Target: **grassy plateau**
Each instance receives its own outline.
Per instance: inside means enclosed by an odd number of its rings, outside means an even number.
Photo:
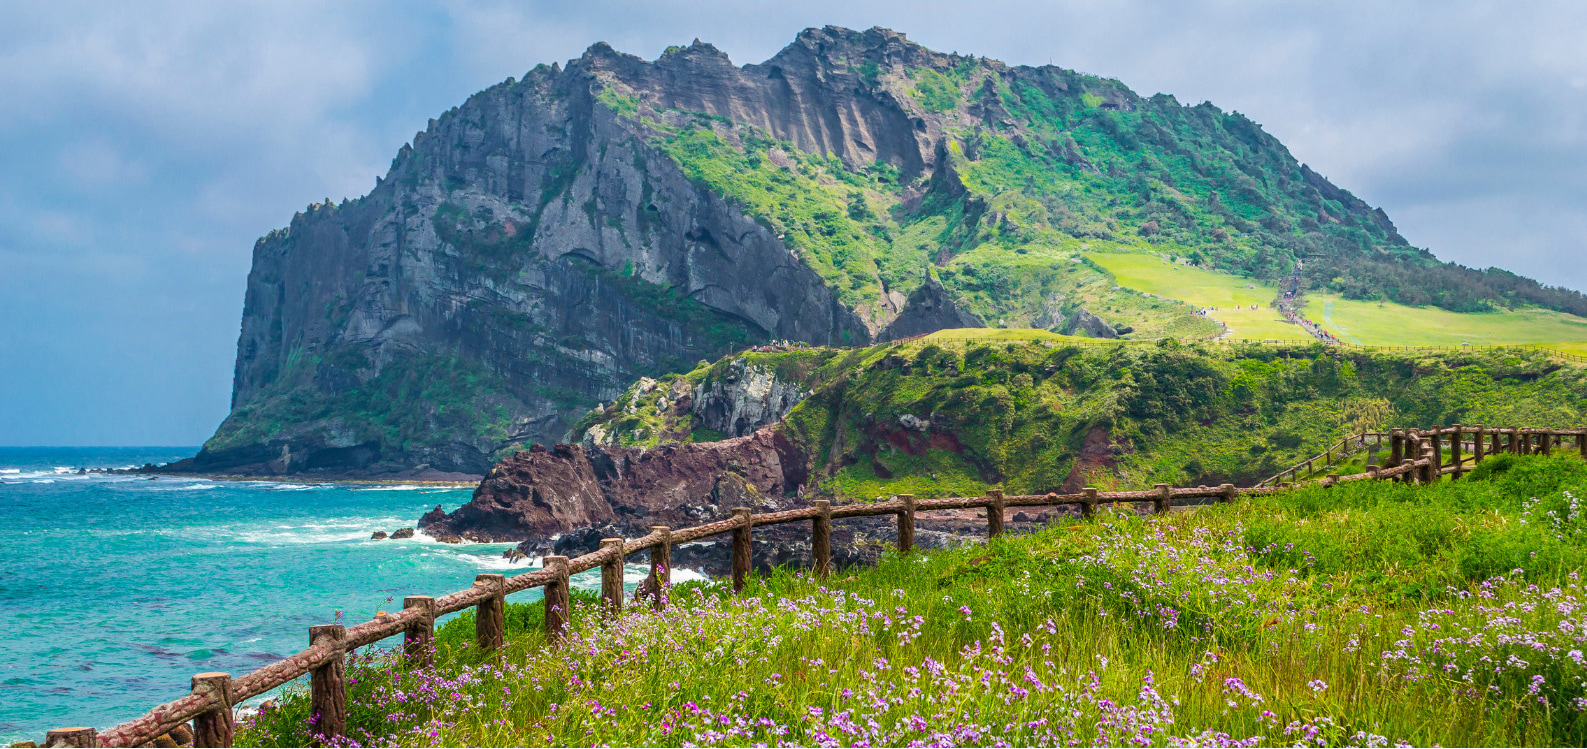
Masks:
[[[844,571],[824,581],[786,567],[756,580],[736,598],[719,582],[672,587],[665,613],[634,609],[605,618],[586,595],[576,605],[569,639],[551,646],[542,638],[540,602],[509,604],[508,647],[490,654],[471,648],[472,622],[466,614],[440,629],[434,668],[409,668],[391,653],[375,649],[356,655],[349,669],[349,743],[368,746],[626,745],[631,746],[776,745],[837,746],[1050,745],[1206,746],[1581,745],[1587,741],[1587,609],[1579,575],[1587,556],[1586,463],[1568,455],[1492,458],[1464,480],[1421,487],[1376,482],[1312,488],[1153,517],[1120,511],[982,545],[888,557],[878,567]],[[238,745],[303,746],[315,738],[304,687],[290,687],[277,706],[239,724]]]

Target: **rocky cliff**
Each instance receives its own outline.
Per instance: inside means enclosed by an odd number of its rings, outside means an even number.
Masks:
[[[688,371],[700,360],[773,339],[842,346],[910,336],[946,327],[1031,325],[1056,307],[1089,309],[1101,317],[1081,330],[1132,330],[1135,337],[1205,337],[1217,331],[1186,307],[1125,292],[1080,258],[1083,251],[1152,249],[1255,275],[1290,267],[1296,253],[1369,253],[1376,257],[1416,256],[1384,216],[1299,164],[1255,123],[1205,104],[1186,108],[1168,96],[1140,97],[1118,82],[1053,67],[1030,68],[928,50],[893,32],[809,29],[765,63],[736,66],[714,47],[697,42],[647,62],[599,43],[565,66],[545,65],[474,95],[414,136],[370,194],[357,200],[316,204],[255,245],[235,366],[232,413],[187,469],[242,473],[484,473],[495,460],[528,443],[557,441],[591,405],[613,402],[634,379]],[[723,434],[743,433],[739,416],[725,415]]]

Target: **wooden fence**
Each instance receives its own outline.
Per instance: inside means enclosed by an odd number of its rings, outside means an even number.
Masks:
[[[813,571],[823,577],[831,572],[831,522],[845,518],[896,515],[898,551],[913,551],[916,514],[925,511],[985,508],[990,538],[1003,535],[1006,508],[1071,505],[1089,519],[1102,504],[1150,503],[1155,513],[1166,513],[1178,502],[1188,500],[1234,501],[1236,497],[1271,494],[1296,486],[1291,483],[1267,486],[1240,489],[1229,483],[1215,487],[1173,488],[1164,483],[1144,491],[1104,492],[1089,486],[1078,493],[1007,496],[997,490],[980,497],[919,499],[907,494],[872,504],[836,506],[819,499],[808,508],[760,514],[739,507],[730,518],[679,531],[658,525],[640,539],[603,539],[600,550],[574,558],[546,556],[541,570],[508,578],[499,574],[479,574],[472,587],[439,597],[409,596],[402,610],[355,626],[332,624],[309,627],[309,648],[235,679],[225,673],[203,673],[192,676],[190,693],[101,733],[87,726],[49,730],[45,745],[71,747],[131,747],[145,745],[191,721],[195,747],[230,747],[234,735],[233,706],[309,674],[311,707],[319,733],[327,738],[343,736],[347,717],[345,663],[349,652],[399,634],[404,635],[404,657],[415,666],[431,664],[435,621],[441,616],[474,607],[476,646],[488,650],[504,646],[504,602],[508,595],[542,587],[545,605],[544,627],[549,641],[561,639],[570,621],[570,576],[600,567],[604,610],[615,615],[624,605],[623,567],[626,556],[649,551],[651,607],[664,608],[672,546],[726,533],[732,537],[732,586],[742,591],[751,572],[751,540],[754,527],[810,521]],[[1583,458],[1587,458],[1587,430],[1458,427],[1386,432],[1391,454],[1384,464],[1350,476],[1329,475],[1315,483],[1325,487],[1358,480],[1393,480],[1432,484],[1446,474],[1458,479],[1469,465],[1495,453],[1548,454],[1570,438]]]

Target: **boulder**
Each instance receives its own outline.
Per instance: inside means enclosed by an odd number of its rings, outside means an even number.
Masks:
[[[388,538],[388,534],[383,531],[376,531],[371,535],[371,540],[383,540]]]
[[[415,528],[408,527],[396,530],[390,534],[390,539],[408,539],[413,537],[415,532]]]

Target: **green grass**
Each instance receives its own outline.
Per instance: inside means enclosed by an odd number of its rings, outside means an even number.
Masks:
[[[547,647],[539,631],[540,603],[508,604],[508,647],[491,655],[466,647],[474,627],[466,614],[441,628],[435,669],[416,672],[375,651],[350,666],[349,736],[363,745],[888,745],[918,742],[964,745],[1177,745],[1243,741],[1251,745],[1339,745],[1578,746],[1587,741],[1583,566],[1587,516],[1570,498],[1587,493],[1587,463],[1564,456],[1495,459],[1464,481],[1417,487],[1378,482],[1306,489],[1158,517],[1102,512],[1095,522],[1064,523],[1035,534],[952,550],[886,557],[879,565],[819,581],[790,568],[756,579],[736,598],[721,583],[676,587],[667,613],[637,612],[604,621],[586,596],[575,608],[573,637],[567,645]],[[273,711],[240,724],[237,745],[298,746],[311,740],[305,689],[294,685]]]
[[[1426,345],[1431,346],[1494,345],[1577,342],[1578,347],[1587,336],[1587,320],[1560,312],[1538,309],[1485,313],[1456,313],[1434,307],[1410,307],[1396,303],[1349,300],[1333,294],[1310,294],[1305,315],[1346,342],[1362,345]]]
[[[1094,253],[1086,256],[1112,273],[1120,285],[1139,291],[1179,300],[1204,308],[1217,308],[1209,316],[1229,326],[1231,339],[1258,341],[1269,339],[1298,341],[1309,340],[1309,336],[1300,328],[1283,320],[1273,304],[1278,294],[1278,288],[1270,283],[1188,266],[1155,254],[1141,253]]]

